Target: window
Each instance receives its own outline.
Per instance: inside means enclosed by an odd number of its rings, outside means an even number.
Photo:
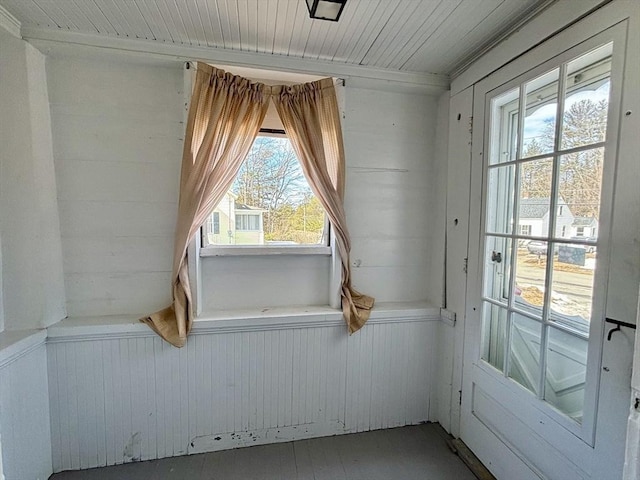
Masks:
[[[201,230],[202,237],[201,243],[203,245],[221,242],[220,231],[220,212],[215,211],[207,219]]]
[[[339,291],[341,278],[340,257],[330,243],[330,226],[323,207],[312,191],[303,173],[302,167],[271,100],[260,129],[227,192],[213,209],[219,220],[219,235],[208,234],[213,222],[203,222],[200,245],[191,245],[199,257],[199,268],[193,269],[198,278],[196,305],[200,315],[209,311],[312,305],[328,305],[338,309],[341,305]],[[320,80],[318,76],[259,70],[249,68],[218,65],[226,71],[267,85],[300,84]],[[336,90],[339,104],[344,100],[345,91],[338,86]]]
[[[519,231],[518,233],[521,235],[526,236],[530,236],[531,234],[531,225],[519,225],[518,229]]]
[[[269,134],[262,133],[256,138],[248,155],[241,167],[231,188],[215,209],[210,218],[203,227],[203,248],[234,245],[265,247],[301,246],[328,246],[328,223],[322,206],[311,190],[289,140],[284,135],[284,130],[269,129]],[[227,231],[227,236],[215,235],[216,223],[219,233],[221,221]]]
[[[486,362],[579,424],[583,422],[589,332],[595,298],[602,294],[594,289],[594,277],[597,264],[595,250],[586,248],[589,242],[569,240],[567,235],[575,218],[586,217],[598,221],[600,210],[609,96],[612,44],[607,44],[561,64],[534,78],[529,77],[491,96],[489,105],[490,119],[486,173],[486,208],[484,226],[484,259],[481,358]],[[531,225],[535,225],[535,236],[544,240],[522,241],[532,232]],[[584,227],[576,227],[576,236],[584,236]],[[521,219],[528,219],[533,224],[520,224]]]
[[[257,231],[261,230],[260,221],[260,215],[252,214],[236,214],[236,229],[239,230],[253,231]]]

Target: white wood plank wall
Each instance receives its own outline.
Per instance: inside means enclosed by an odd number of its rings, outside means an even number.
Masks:
[[[52,472],[50,429],[48,384],[47,379],[47,359],[44,333],[37,342],[1,361],[0,362],[0,435],[2,439],[2,469],[6,480],[23,479],[46,480]]]
[[[435,167],[437,98],[432,96],[354,87],[351,81],[346,86],[345,96],[346,112],[342,121],[347,169],[346,176],[345,208],[351,240],[352,281],[357,290],[375,297],[377,302],[409,302],[426,300],[433,305],[441,305],[442,287],[426,280],[427,275],[441,276],[442,254],[444,247],[439,245],[437,237],[439,210],[444,211],[444,202],[434,195],[441,180]],[[434,265],[434,257],[439,257]]]
[[[0,317],[0,329],[19,330],[43,328],[66,317],[61,244],[53,160],[49,103],[45,78],[45,56],[29,44],[13,36],[0,27],[0,111],[2,115],[0,122],[0,231],[2,237],[3,313]]]
[[[124,58],[117,62],[112,59],[71,58],[63,56],[47,58],[47,68],[62,241],[67,307],[70,316],[92,315],[141,314],[164,308],[170,301],[170,272],[177,207],[181,152],[184,134],[183,115],[183,76],[181,63],[139,62]]]
[[[143,315],[165,307],[170,301],[170,273],[179,184],[184,108],[182,63],[167,60],[130,58],[122,54],[100,52],[99,59],[69,47],[69,52],[47,57],[47,74],[51,110],[68,316]],[[346,118],[342,118],[347,168],[345,208],[352,240],[352,278],[355,289],[374,296],[378,302],[426,302],[441,305],[443,240],[437,230],[444,212],[444,201],[436,195],[446,173],[436,163],[437,97],[405,90],[401,83],[387,82],[383,91],[360,87],[356,79],[349,79],[344,92]],[[286,256],[275,259],[239,258],[207,258],[203,260],[204,310],[328,304],[329,259]],[[425,281],[425,271],[435,279]]]
[[[414,424],[428,420],[432,364],[438,322],[433,318],[396,319],[384,323],[373,323],[349,338],[342,326],[195,334],[182,350],[171,347],[154,335],[100,339],[50,338],[48,346],[50,401],[54,471],[79,469],[267,443]]]

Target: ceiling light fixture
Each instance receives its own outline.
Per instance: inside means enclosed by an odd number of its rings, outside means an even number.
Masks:
[[[343,10],[347,0],[305,0],[310,14],[310,18],[315,19],[334,21],[338,21]]]

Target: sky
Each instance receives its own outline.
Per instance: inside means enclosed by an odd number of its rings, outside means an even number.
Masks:
[[[532,137],[540,137],[544,131],[546,121],[554,119],[557,107],[557,103],[553,103],[547,104],[535,111],[533,114],[526,117],[523,134],[525,147]],[[569,96],[565,102],[565,110],[570,108],[575,103],[585,99],[589,99],[595,102],[602,100],[607,100],[609,97],[610,82],[608,81],[595,90],[583,90]]]

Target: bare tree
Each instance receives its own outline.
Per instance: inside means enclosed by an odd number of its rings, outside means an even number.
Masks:
[[[600,197],[604,155],[604,148],[595,148],[563,155],[560,160],[559,193],[568,204],[574,215],[579,216],[598,218],[599,214]],[[564,150],[596,143],[604,141],[606,130],[608,102],[604,100],[596,102],[586,99],[572,104],[563,117],[562,140],[561,145]]]
[[[566,154],[560,158],[559,179],[559,194],[568,205],[574,215],[597,218],[599,217],[600,196],[604,151],[601,147]],[[567,150],[604,141],[606,131],[608,102],[604,100],[597,102],[585,99],[574,103],[564,112],[561,141],[561,150]],[[523,198],[543,198],[550,197],[552,172],[551,160],[543,159],[523,163],[521,169],[521,194]],[[529,142],[524,153],[525,158],[553,150],[555,124],[554,120],[549,120],[539,141],[534,139]]]
[[[520,189],[522,198],[547,198],[550,196],[552,173],[552,161],[546,158],[523,163],[521,167],[521,180]],[[543,145],[534,138],[528,144],[524,153],[524,157],[531,157],[540,155],[546,151]]]
[[[278,138],[268,137],[258,137],[240,170],[232,187],[232,191],[237,197],[238,202],[265,210],[264,219],[265,238],[282,240],[290,235],[291,225],[289,220],[295,211],[296,206],[308,198],[310,191],[305,179],[298,160],[290,144]]]

